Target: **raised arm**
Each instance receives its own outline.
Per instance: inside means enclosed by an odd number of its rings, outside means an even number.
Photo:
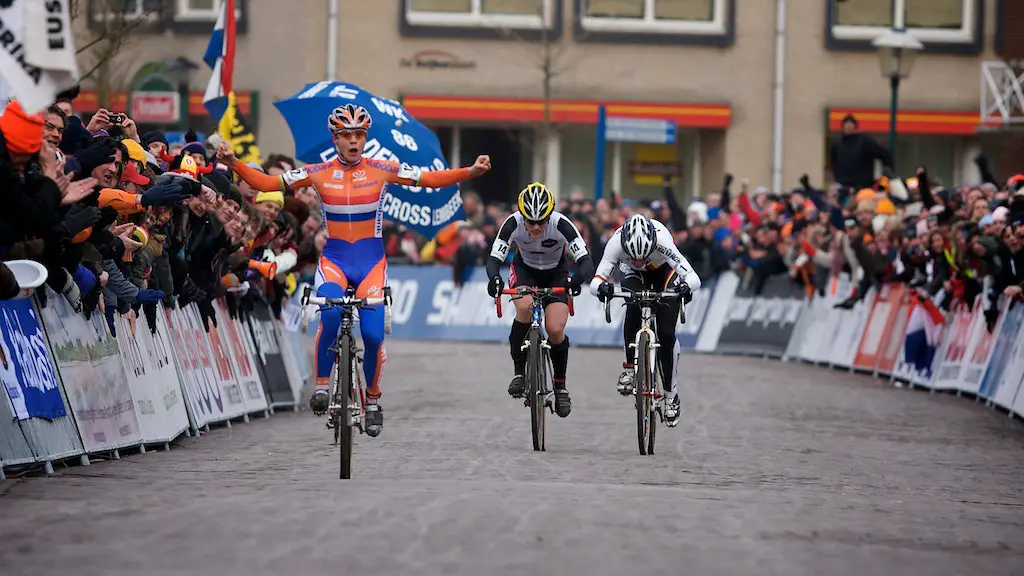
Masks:
[[[367,160],[369,164],[385,170],[388,175],[388,182],[411,186],[422,186],[430,188],[441,188],[454,185],[466,180],[480,176],[490,170],[491,165],[489,156],[479,156],[473,166],[439,171],[425,171],[420,168],[396,163]]]
[[[297,168],[279,176],[274,176],[264,173],[238,161],[230,146],[226,143],[221,143],[218,149],[218,158],[228,166],[236,173],[250,186],[256,190],[262,192],[286,191],[290,188],[301,188],[311,185],[311,181],[304,168]]]

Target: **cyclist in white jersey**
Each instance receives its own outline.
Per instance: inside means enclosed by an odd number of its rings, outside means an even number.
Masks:
[[[661,223],[638,214],[629,218],[610,238],[591,284],[591,292],[603,302],[615,291],[611,280],[613,271],[618,268],[623,291],[639,290],[676,291],[682,295],[684,304],[692,299],[692,292],[700,288],[701,280],[687,260],[675,246],[671,232]],[[676,369],[680,348],[675,332],[680,310],[678,301],[671,301],[659,306],[656,311],[659,366],[666,399],[665,419],[671,427],[679,422],[679,400],[676,388]],[[628,345],[634,341],[641,324],[640,311],[638,305],[628,305],[623,325],[623,334],[626,359],[617,387],[621,394],[626,395],[633,393],[634,370],[632,350]]]
[[[579,295],[585,282],[593,275],[594,265],[582,235],[569,218],[554,210],[554,196],[541,182],[532,182],[521,191],[518,200],[518,210],[504,221],[495,239],[486,265],[489,295],[496,298],[505,286],[500,274],[500,266],[505,261],[512,243],[517,246],[509,274],[509,287],[528,286],[543,288],[565,287],[572,295]],[[567,417],[571,410],[571,401],[565,383],[569,343],[564,331],[568,316],[568,295],[554,295],[546,304],[544,318],[553,369],[552,387],[555,395],[555,411],[561,417]],[[532,302],[530,298],[515,299],[516,312],[509,338],[511,355],[514,363],[515,375],[507,389],[514,398],[524,397],[526,354],[521,347],[527,335],[532,319]],[[575,262],[577,272],[570,277],[566,255]]]

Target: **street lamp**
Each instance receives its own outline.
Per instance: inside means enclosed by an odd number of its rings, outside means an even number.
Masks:
[[[880,65],[882,76],[890,80],[891,93],[889,139],[889,146],[890,154],[895,158],[896,120],[897,115],[898,93],[901,79],[907,78],[910,74],[917,55],[924,47],[922,43],[903,28],[893,28],[874,40],[872,44],[878,51]]]

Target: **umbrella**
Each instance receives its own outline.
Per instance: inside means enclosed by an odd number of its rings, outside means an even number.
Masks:
[[[336,107],[350,102],[363,106],[371,115],[373,122],[368,134],[364,157],[395,161],[428,170],[443,170],[448,168],[437,137],[431,130],[411,117],[399,102],[374,95],[355,85],[327,81],[308,84],[297,94],[274,103],[285,119],[293,135],[297,158],[303,162],[314,163],[332,161],[337,154],[327,126],[328,115]],[[404,225],[428,238],[433,238],[439,230],[452,222],[465,218],[458,186],[452,186],[437,190],[428,188],[388,185],[381,197],[383,215],[389,220]]]

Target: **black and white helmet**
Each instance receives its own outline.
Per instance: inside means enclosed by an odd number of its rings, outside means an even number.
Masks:
[[[656,241],[656,232],[650,219],[643,215],[637,214],[630,217],[623,225],[620,232],[620,238],[622,249],[628,258],[639,261],[646,260],[655,249]]]

